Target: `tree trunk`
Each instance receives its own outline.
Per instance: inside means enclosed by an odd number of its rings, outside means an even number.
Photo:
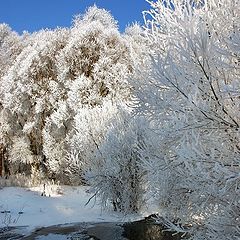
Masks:
[[[5,160],[4,162],[5,156],[5,148],[3,144],[0,144],[0,176],[2,176],[2,178],[5,174]]]

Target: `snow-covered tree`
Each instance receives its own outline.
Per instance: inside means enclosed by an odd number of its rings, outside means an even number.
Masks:
[[[95,6],[89,8],[83,17],[77,17],[74,22],[74,25],[71,29],[71,36],[68,43],[59,56],[59,65],[60,73],[59,78],[63,83],[70,82],[71,84],[75,81],[78,86],[78,90],[79,102],[78,104],[88,105],[93,107],[100,104],[105,99],[120,98],[124,99],[129,97],[129,87],[125,77],[132,69],[130,62],[130,53],[127,41],[121,36],[117,28],[116,22],[108,12],[103,9],[99,9]],[[69,105],[71,106],[72,101]]]
[[[24,44],[24,36],[19,36],[16,32],[12,31],[10,27],[6,24],[0,24],[0,77],[2,77],[6,71],[7,71],[23,48]]]
[[[24,47],[26,41],[27,35],[19,36],[17,33],[13,32],[9,26],[5,24],[0,24],[0,89],[1,89],[4,82],[3,77],[11,66],[13,65],[16,58],[20,53]],[[0,160],[2,168],[0,170],[0,175],[4,175],[7,170],[5,167],[7,164],[7,150],[9,145],[11,141],[11,133],[17,129],[13,127],[12,124],[15,118],[9,111],[3,108],[3,92],[0,90],[0,156]]]
[[[240,155],[240,137],[239,133],[240,117],[239,85],[240,15],[240,1],[220,0],[194,1],[159,1],[148,1],[151,5],[151,10],[145,12],[146,30],[150,44],[154,50],[151,54],[151,60],[146,67],[140,69],[139,73],[134,82],[137,96],[139,100],[139,112],[149,118],[151,129],[158,136],[160,153],[157,157],[150,154],[142,159],[149,174],[149,182],[152,186],[152,192],[158,201],[162,214],[169,226],[183,232],[192,232],[192,239],[239,239],[240,235],[239,227],[240,217],[239,201],[240,197],[240,167],[239,163]]]

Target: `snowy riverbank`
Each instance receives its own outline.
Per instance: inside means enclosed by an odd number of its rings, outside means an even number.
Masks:
[[[97,200],[92,200],[87,206],[86,204],[91,196],[88,192],[88,187],[52,186],[47,186],[45,190],[46,196],[41,196],[44,188],[42,187],[28,188],[30,189],[15,187],[6,187],[0,190],[0,228],[8,226],[27,226],[28,231],[31,231],[37,228],[60,224],[63,224],[77,222],[124,222],[138,219],[144,217],[140,215],[133,215],[125,216],[119,213],[102,211],[101,207]]]

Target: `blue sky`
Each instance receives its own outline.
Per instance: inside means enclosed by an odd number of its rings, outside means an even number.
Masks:
[[[58,26],[71,26],[72,17],[77,14],[82,13],[86,10],[87,7],[91,6],[95,3],[99,7],[104,8],[110,11],[114,17],[118,22],[121,31],[124,31],[126,24],[133,22],[138,22],[143,23],[142,16],[142,11],[150,8],[149,5],[145,0],[0,0],[0,23],[7,23],[14,30],[20,33],[24,30],[31,32],[44,28],[54,28]]]

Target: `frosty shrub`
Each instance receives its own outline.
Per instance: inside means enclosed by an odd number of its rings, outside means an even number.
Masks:
[[[109,128],[102,144],[98,147],[94,153],[95,155],[87,175],[87,179],[91,186],[94,193],[101,198],[103,207],[107,208],[112,207],[115,211],[130,212],[138,212],[144,203],[145,183],[145,172],[140,163],[140,156],[141,152],[145,147],[145,131],[144,133],[145,122],[140,118],[134,118],[125,110],[119,110],[119,111],[112,122]]]
[[[240,116],[239,68],[240,32],[240,5],[239,1],[221,0],[195,1],[164,1],[158,0],[157,2],[149,1],[152,10],[145,12],[146,27],[149,43],[152,47],[151,60],[146,68],[139,70],[138,76],[133,83],[139,100],[139,113],[148,117],[152,131],[160,137],[158,143],[161,153],[157,156],[144,159],[144,165],[149,177],[149,183],[152,187],[152,193],[159,204],[161,214],[168,223],[168,226],[183,232],[190,232],[193,239],[197,240],[201,239],[236,240],[240,238],[239,224],[240,174],[239,158],[240,154],[239,122]]]

